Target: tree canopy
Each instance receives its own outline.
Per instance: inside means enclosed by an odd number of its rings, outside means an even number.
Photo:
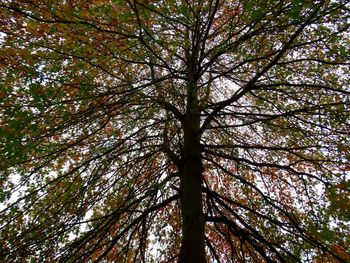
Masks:
[[[350,262],[350,77],[350,6],[346,0],[153,0],[0,0],[0,258],[8,262],[260,262]]]

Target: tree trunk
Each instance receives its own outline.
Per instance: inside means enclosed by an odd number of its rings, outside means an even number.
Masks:
[[[201,158],[200,145],[200,137],[199,133],[200,125],[200,115],[198,109],[198,104],[196,96],[195,85],[191,89],[188,100],[186,116],[184,123],[184,169],[181,184],[181,192],[182,196],[181,200],[182,218],[182,243],[180,255],[180,263],[202,263],[206,262],[205,244],[204,223],[205,225],[202,204],[202,174],[203,170]]]

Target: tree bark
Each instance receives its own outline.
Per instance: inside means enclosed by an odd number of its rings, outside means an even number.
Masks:
[[[181,184],[181,198],[182,220],[182,243],[180,255],[180,263],[202,263],[206,262],[205,243],[205,234],[204,232],[205,226],[202,203],[202,178],[203,168],[201,159],[200,142],[200,113],[198,109],[198,103],[197,99],[196,88],[194,84],[188,84],[192,86],[189,89],[187,109],[184,125],[184,169]]]

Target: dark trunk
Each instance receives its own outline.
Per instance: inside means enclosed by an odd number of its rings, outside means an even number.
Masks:
[[[206,262],[204,224],[205,225],[202,204],[202,174],[203,170],[200,149],[200,137],[199,133],[200,123],[200,115],[198,109],[198,105],[195,88],[195,84],[189,90],[189,99],[188,101],[186,118],[184,124],[184,168],[181,186],[182,200],[182,244],[180,256],[180,263],[202,263]]]

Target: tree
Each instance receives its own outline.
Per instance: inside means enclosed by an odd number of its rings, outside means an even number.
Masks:
[[[350,261],[349,240],[350,171],[349,5],[347,1],[269,0],[202,0],[198,1],[166,0],[145,1],[135,0],[54,1],[44,0],[21,1],[0,0],[1,84],[0,88],[1,176],[0,180],[1,222],[0,258],[8,262],[160,262],[346,262]]]

